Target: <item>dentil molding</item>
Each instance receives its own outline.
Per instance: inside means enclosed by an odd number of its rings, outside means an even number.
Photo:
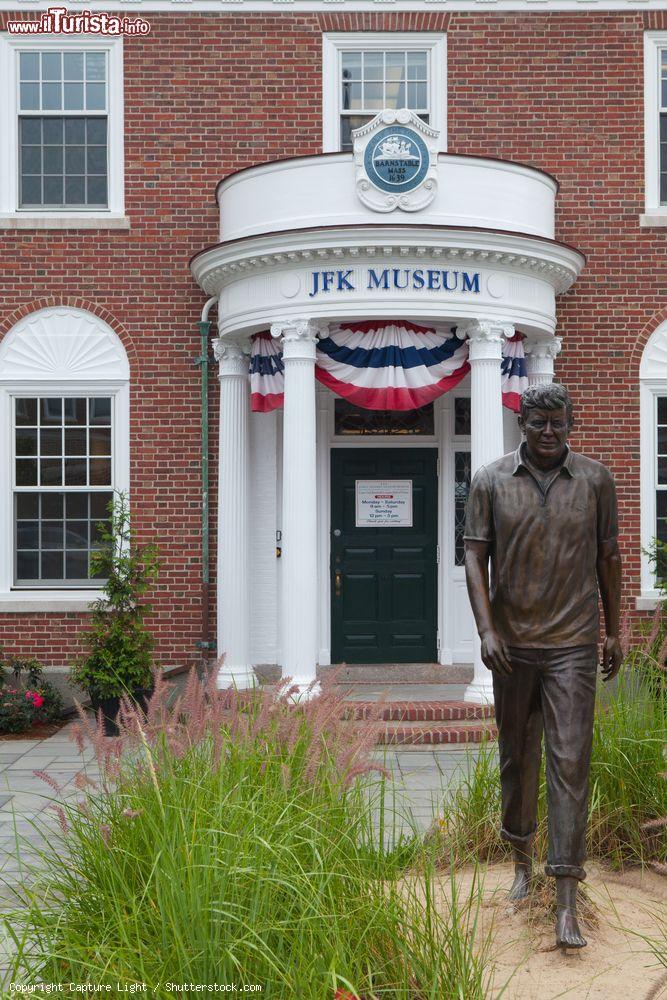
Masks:
[[[480,243],[499,243],[505,246],[469,246],[474,238],[470,232],[460,242],[450,234],[430,235],[433,243],[417,236],[412,238],[347,241],[329,241],[324,231],[321,246],[298,246],[258,253],[256,244],[261,239],[266,243],[269,238],[254,238],[227,245],[222,243],[195,257],[191,264],[193,273],[201,288],[210,295],[218,294],[228,285],[244,276],[306,266],[316,268],[341,265],[347,261],[367,261],[371,264],[411,258],[438,265],[483,266],[543,278],[553,286],[557,294],[566,291],[576,279],[583,263],[581,255],[564,245],[532,237],[518,237],[490,233],[480,234]],[[301,234],[301,242],[306,242],[305,234]]]

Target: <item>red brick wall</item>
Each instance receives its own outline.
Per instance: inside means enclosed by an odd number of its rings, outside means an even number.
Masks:
[[[142,538],[156,537],[166,558],[150,624],[157,635],[159,661],[166,665],[194,662],[201,656],[194,644],[201,639],[199,440],[198,318],[204,297],[189,275],[188,260],[193,253],[217,240],[216,182],[233,170],[272,158],[321,151],[321,31],[447,31],[449,150],[515,159],[551,171],[561,181],[556,236],[587,253],[588,265],[573,290],[559,301],[559,332],[565,339],[556,374],[573,391],[579,423],[572,445],[608,463],[616,475],[621,501],[627,596],[639,590],[639,438],[637,371],[641,348],[666,309],[664,230],[641,230],[637,222],[643,207],[643,14],[578,14],[444,14],[435,12],[351,14],[148,14],[150,36],[125,39],[125,178],[129,231],[5,231],[1,233],[0,337],[24,312],[51,302],[84,300],[87,308],[97,307],[124,340],[132,368],[131,471],[136,523]],[[60,664],[70,660],[84,615],[0,614],[0,640],[7,653],[37,653],[45,663]],[[211,484],[216,484],[216,378],[211,379]],[[211,489],[211,548],[215,552],[215,489]],[[35,16],[22,11],[11,18]]]

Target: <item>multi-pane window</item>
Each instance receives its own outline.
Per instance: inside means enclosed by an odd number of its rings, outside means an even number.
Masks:
[[[385,108],[401,109],[406,107],[417,113],[427,123],[431,113],[429,105],[430,51],[425,49],[400,49],[383,50],[374,48],[344,50],[340,52],[340,147],[344,152],[352,149],[352,130],[360,127]]]
[[[19,77],[19,207],[23,209],[39,208],[96,209],[108,207],[108,100],[108,75],[107,52],[96,50],[49,50],[43,51],[24,50],[19,53],[18,69]]]
[[[464,533],[467,502],[471,483],[471,453],[469,448],[457,446],[454,452],[454,565],[459,566],[464,565],[465,559]],[[471,401],[469,397],[455,397],[454,402],[454,437],[469,437],[471,432]]]
[[[465,553],[464,534],[467,502],[469,494],[471,479],[471,454],[469,450],[457,450],[454,454],[455,477],[454,488],[454,538],[455,566],[462,566],[465,562]]]
[[[659,168],[660,202],[667,205],[667,48],[662,48],[659,53],[660,61],[660,86],[659,109],[659,140],[660,150],[659,157],[660,163]]]
[[[658,396],[657,401],[657,440],[655,477],[656,491],[656,524],[655,537],[662,542],[667,543],[667,396]]]
[[[64,397],[20,397],[14,398],[14,515],[15,561],[14,584],[21,586],[83,586],[94,578],[90,564],[91,553],[101,546],[98,524],[108,520],[107,506],[112,497],[112,406],[110,396]]]
[[[344,436],[383,435],[434,435],[434,413],[433,402],[417,409],[402,411],[369,410],[358,407],[343,399],[337,398],[335,402],[335,434]]]
[[[469,436],[471,433],[471,399],[468,397],[455,397],[454,402],[454,436]]]

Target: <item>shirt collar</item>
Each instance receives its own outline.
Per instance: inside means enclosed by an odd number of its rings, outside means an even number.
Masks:
[[[516,450],[513,457],[513,464],[512,475],[516,475],[520,467],[524,468],[528,471],[530,471],[525,461],[525,450],[526,442],[523,440]],[[567,452],[565,458],[558,471],[565,470],[571,478],[576,476],[576,472],[573,465],[574,454],[569,445],[566,444]]]

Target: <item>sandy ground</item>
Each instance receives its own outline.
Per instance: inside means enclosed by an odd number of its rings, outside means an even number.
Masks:
[[[509,904],[505,896],[514,874],[510,864],[495,864],[483,870],[482,902],[476,939],[479,943],[491,933],[493,937],[491,952],[495,966],[493,986],[487,997],[494,1000],[554,1000],[558,997],[615,1000],[667,1000],[667,969],[660,965],[643,935],[661,943],[663,957],[667,962],[667,879],[652,872],[633,871],[622,875],[604,871],[592,864],[588,865],[587,891],[591,902],[588,920],[582,920],[582,928],[589,945],[579,952],[554,950],[553,914],[547,912],[546,899],[531,908]],[[447,913],[448,875],[443,875],[438,890],[443,912]],[[462,890],[469,888],[473,878],[473,871],[464,869],[457,878]],[[637,934],[628,933],[627,928],[633,928]]]

